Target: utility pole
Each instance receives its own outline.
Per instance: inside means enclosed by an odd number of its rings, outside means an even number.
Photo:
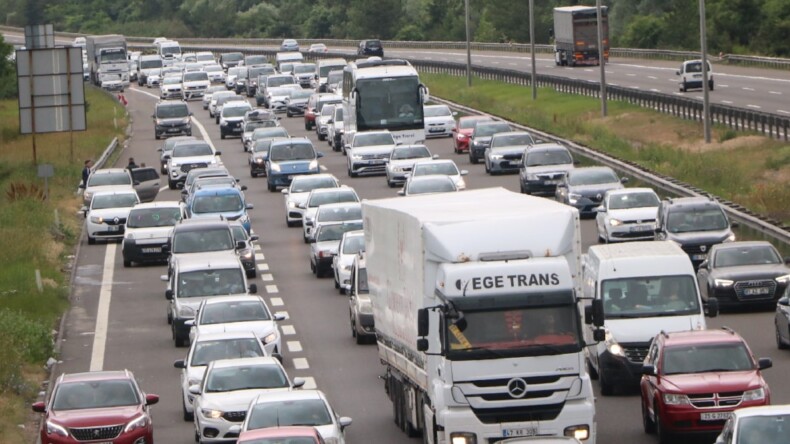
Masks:
[[[599,52],[600,80],[600,89],[601,111],[602,117],[607,117],[607,95],[605,69],[605,52],[603,42],[603,22],[601,0],[596,0],[597,30],[597,41]]]
[[[706,23],[705,0],[699,0],[701,53],[701,57],[703,86],[703,113],[704,135],[705,143],[711,143],[711,126],[710,113],[709,92],[707,47],[706,36]]]
[[[469,0],[465,0],[465,17],[466,39],[467,61],[466,69],[467,79],[467,86],[470,87],[472,86],[471,66],[471,54],[470,35],[469,12]]]
[[[537,99],[536,72],[535,46],[534,27],[534,0],[529,0],[529,16],[530,38],[531,69],[531,77],[532,97],[533,101]]]

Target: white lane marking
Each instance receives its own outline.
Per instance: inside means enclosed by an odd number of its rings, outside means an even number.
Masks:
[[[636,89],[641,89],[641,87],[637,85],[633,85],[635,86],[631,86],[631,88]]]
[[[287,345],[289,352],[290,352],[294,353],[303,351],[302,344],[298,341],[287,341]]]
[[[651,92],[660,92],[660,90],[656,89],[650,89]]]
[[[279,293],[279,291],[276,285],[266,285],[265,288],[266,292],[272,294]]]
[[[790,114],[790,111],[778,109],[777,112],[785,114]]]
[[[310,367],[306,358],[294,358],[292,360],[294,368],[298,370],[309,369]]]
[[[593,72],[593,70],[588,68],[586,68],[585,67],[584,72]]]
[[[270,303],[273,307],[277,307],[285,305],[284,304],[283,299],[278,297],[274,297],[270,299]]]
[[[326,171],[328,170],[326,166],[322,165],[320,165],[320,170],[325,172]]]
[[[782,92],[776,91],[769,91],[770,94],[777,95],[782,95]]]
[[[273,281],[273,275],[268,273],[266,274],[261,275],[261,279],[264,281],[269,282]]]
[[[153,98],[157,100],[160,100],[160,97],[156,95],[150,93],[146,91],[140,90],[136,88],[129,88],[129,90],[135,92],[146,95]]]
[[[258,271],[265,272],[265,271],[269,271],[269,267],[268,264],[264,263],[258,263],[257,266]]]
[[[657,80],[658,78],[654,76],[648,76],[648,78],[653,80]]]
[[[94,338],[91,357],[90,367],[90,371],[99,371],[103,370],[104,361],[108,328],[109,309],[111,300],[115,260],[117,243],[109,243],[106,247],[103,269],[102,281],[98,304]]]
[[[608,74],[614,74],[614,71],[605,70],[605,73]]]
[[[749,91],[755,91],[755,89],[753,88],[746,87],[742,87],[742,90]]]
[[[627,76],[631,77],[635,77],[637,75],[634,73],[626,73]]]
[[[761,106],[750,104],[745,105],[750,108],[757,109],[761,109]]]
[[[254,247],[253,247],[256,252],[261,252],[261,246],[257,244],[255,244]],[[263,259],[263,255],[262,254],[260,255],[261,259]]]
[[[197,126],[203,138],[212,148],[216,150],[208,134],[202,124],[193,116],[191,119],[193,123]],[[160,97],[151,93],[134,88],[129,88],[129,90],[135,92],[146,95],[155,99],[159,101]]]
[[[671,79],[667,79],[667,81],[674,83],[677,82],[677,79],[673,78],[669,78]]]
[[[282,325],[284,326],[280,326],[280,327],[282,331],[283,335],[287,335],[289,336],[294,335],[296,334],[295,329],[292,325]]]
[[[304,377],[305,383],[302,388],[308,390],[312,390],[317,389],[317,385],[315,379],[312,377]]]
[[[698,99],[699,100],[704,100],[704,97],[702,96],[695,96],[694,98]]]
[[[720,84],[718,85],[716,85],[720,88],[728,88],[729,86],[730,85]]]
[[[170,187],[168,186],[164,186],[160,188],[159,191],[160,192],[162,192],[168,189]]]
[[[290,316],[288,312],[286,311],[279,311],[274,314],[279,314],[284,316],[286,320],[287,319],[290,319]]]
[[[509,63],[508,64],[508,65],[512,66],[516,66],[519,64],[511,62]]]
[[[722,100],[721,103],[728,104],[733,104],[733,102],[732,101]]]

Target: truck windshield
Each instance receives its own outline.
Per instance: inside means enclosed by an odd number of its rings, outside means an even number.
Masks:
[[[124,49],[109,49],[107,50],[102,50],[100,57],[100,63],[125,62],[127,61],[127,55]]]
[[[673,276],[652,276],[605,280],[601,283],[601,293],[604,303],[605,319],[644,318],[662,316],[694,315],[700,313],[698,292],[694,277],[689,275],[675,275]]]
[[[472,360],[508,357],[574,353],[581,350],[582,345],[576,305],[564,305],[541,307],[520,307],[478,311],[464,310],[465,329],[448,322],[444,335],[447,342],[447,358],[453,360]]]
[[[358,92],[357,101],[358,131],[389,129],[394,131],[412,129],[423,129],[423,106],[421,102],[418,76],[399,77],[380,79],[362,79],[357,81],[356,88]]]

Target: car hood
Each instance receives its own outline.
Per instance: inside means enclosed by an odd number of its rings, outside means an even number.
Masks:
[[[431,160],[431,157],[422,157],[424,158],[404,159],[390,160],[389,163],[392,167],[408,167],[412,166],[416,162],[426,160]]]
[[[202,80],[198,81],[195,81],[183,82],[184,87],[201,86],[208,87],[210,82],[207,80]]]
[[[493,136],[478,136],[473,138],[474,142],[479,143],[481,143],[490,144],[492,137]]]
[[[424,117],[424,122],[427,124],[435,124],[439,123],[454,124],[455,120],[452,116],[438,116],[436,117]]]
[[[645,207],[641,208],[621,209],[614,209],[616,210],[609,209],[607,213],[610,218],[627,221],[636,220],[644,221],[647,220],[655,220],[657,217],[658,207]]]
[[[749,371],[727,372],[713,372],[690,374],[683,374],[662,376],[663,383],[672,389],[682,393],[690,394],[699,393],[707,393],[738,392],[761,387],[761,378],[758,372],[754,370]]]
[[[669,233],[668,239],[675,241],[683,245],[708,245],[721,243],[729,237],[732,232],[728,229],[723,230],[687,232],[683,233]]]
[[[190,366],[187,370],[187,376],[189,380],[193,380],[201,381],[204,375],[208,365],[202,365],[200,366]]]
[[[316,159],[306,159],[304,160],[281,161],[275,162],[281,167],[281,173],[294,172],[303,171],[308,169],[311,162]]]
[[[340,254],[336,257],[338,257],[337,263],[339,264],[341,268],[344,266],[349,266],[353,264],[355,254]]]
[[[114,192],[119,191],[129,191],[134,189],[132,183],[127,185],[109,185],[95,186],[91,186],[86,189],[86,192],[93,194],[99,192],[110,191]]]
[[[790,268],[779,264],[766,264],[762,265],[752,265],[718,268],[710,272],[712,278],[720,278],[738,281],[768,279],[773,279],[780,276],[790,274]]]
[[[125,424],[143,412],[139,405],[107,408],[95,409],[63,410],[51,410],[49,414],[50,418],[56,422],[69,428],[82,427],[93,427]]]
[[[614,189],[620,189],[624,186],[619,182],[614,182],[612,183],[589,185],[578,185],[569,187],[569,192],[579,194],[586,197],[598,197],[598,195],[603,196],[606,191]]]
[[[197,329],[199,334],[209,333],[207,334],[229,332],[242,332],[253,331],[259,338],[263,338],[277,329],[274,321],[268,320],[266,321],[235,322],[218,324],[200,325]]]
[[[208,218],[216,218],[218,215],[227,220],[236,220],[240,218],[245,214],[245,210],[241,210],[237,211],[214,212],[198,213],[191,213],[189,217],[193,219]]]
[[[171,233],[172,233],[173,227],[168,226],[164,227],[133,228],[126,227],[126,234],[127,238],[133,238],[137,240],[154,239],[169,238]]]
[[[180,83],[178,84],[164,84],[160,85],[160,88],[164,90],[168,90],[181,89],[181,85]]]
[[[526,170],[528,174],[537,174],[560,173],[565,174],[574,168],[574,164],[556,164],[554,165],[526,166]]]
[[[188,122],[191,119],[188,117],[179,117],[177,118],[165,118],[157,119],[157,123],[161,125],[183,124]]]
[[[612,335],[618,343],[648,343],[655,337],[656,333],[663,330],[668,333],[700,329],[705,327],[704,319],[699,315],[678,315],[680,316],[656,317],[630,318],[607,318],[605,321],[605,327]]]
[[[178,298],[178,305],[181,307],[190,307],[196,312],[200,305],[202,301],[211,298],[215,298],[229,296],[235,297],[242,296],[249,296],[245,291],[244,293],[230,294],[225,295],[203,296],[198,296],[186,298]],[[190,319],[195,317],[191,316]]]
[[[394,147],[393,145],[379,145],[377,146],[354,147],[350,150],[353,155],[372,155],[385,154],[391,152]]]
[[[143,73],[147,76],[156,75],[157,77],[159,76],[158,72],[159,68],[151,68],[147,69],[141,69],[142,74]]]
[[[125,208],[116,208],[94,209],[90,210],[89,217],[101,217],[106,220],[116,218],[127,218],[131,209],[129,206]]]
[[[208,163],[210,164],[214,162],[216,156],[212,155],[211,156],[205,155],[207,156],[198,156],[176,157],[171,157],[170,161],[172,164],[177,165],[187,164],[194,163]]]
[[[289,100],[289,104],[294,105],[302,105],[307,103],[308,102],[308,98],[303,98],[305,99],[293,99]]]
[[[208,409],[215,409],[225,412],[246,411],[251,401],[259,395],[263,393],[273,393],[277,392],[290,391],[289,386],[284,388],[262,389],[241,390],[235,391],[211,393],[203,393],[201,396],[201,408]]]
[[[289,202],[293,202],[297,205],[300,204],[305,203],[309,195],[309,193],[290,193],[287,198],[288,203]]]

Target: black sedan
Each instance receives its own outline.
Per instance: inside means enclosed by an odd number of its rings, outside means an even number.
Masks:
[[[623,184],[628,182],[628,178],[618,178],[617,174],[609,167],[586,167],[571,170],[559,180],[555,194],[555,200],[577,208],[581,216],[593,217],[597,214],[596,209],[601,203],[606,191],[623,188]]]
[[[701,263],[697,274],[701,292],[704,298],[716,297],[722,307],[736,307],[756,305],[772,307],[785,291],[790,283],[790,269],[787,265],[790,258],[783,259],[778,252],[770,243],[763,241],[751,241],[747,242],[732,242],[713,245],[707,259]]]

